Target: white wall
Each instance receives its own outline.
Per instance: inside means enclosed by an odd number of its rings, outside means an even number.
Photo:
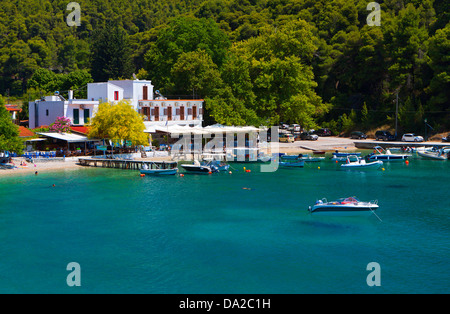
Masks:
[[[143,86],[147,86],[148,90],[147,97],[149,100],[153,99],[153,86],[150,81],[144,80],[113,80],[108,82],[109,83],[123,88],[123,98],[130,101],[132,106],[136,111],[138,108],[138,102],[143,99]]]
[[[142,115],[144,111],[143,108],[148,107],[152,109],[159,106],[159,121],[155,121],[155,117],[150,112],[150,117],[151,121],[146,121],[145,123],[146,127],[158,125],[165,126],[167,121],[167,125],[173,125],[177,124],[182,125],[202,125],[203,119],[203,112],[201,115],[199,110],[203,108],[203,100],[157,100],[143,101],[139,101],[140,106],[137,108],[141,110]],[[192,113],[190,115],[188,109],[194,106],[198,107],[197,108],[197,116],[194,120]],[[169,108],[167,107],[171,107],[172,111],[172,120],[168,122],[168,114],[164,115],[164,110]],[[184,107],[184,117],[183,121],[180,114],[177,115],[177,109],[181,109],[179,108]]]
[[[115,101],[114,96],[114,92],[118,90],[119,94],[118,101],[124,99],[124,89],[121,87],[116,85],[109,82],[103,83],[88,83],[88,100],[92,100],[106,102],[106,101],[113,102]]]
[[[78,109],[79,111],[79,123],[76,125],[84,125],[84,116],[85,110],[83,109],[89,109],[89,116],[86,118],[91,118],[94,116],[98,109],[98,102],[94,101],[85,101],[77,100],[77,102],[73,103],[66,103],[64,110],[65,116],[67,118],[71,119],[71,123],[74,124],[74,114],[73,116],[74,109]]]
[[[55,122],[56,118],[64,115],[64,101],[40,101],[38,100],[33,102],[29,102],[29,128],[33,129],[45,125],[47,126]],[[36,111],[37,109],[38,120],[35,119],[36,115]]]

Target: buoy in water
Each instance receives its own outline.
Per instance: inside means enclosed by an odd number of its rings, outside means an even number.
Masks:
[[[318,168],[320,171],[320,166]]]
[[[184,177],[184,174],[181,174],[178,176],[183,177]]]
[[[141,177],[145,177],[145,174],[140,174]]]
[[[385,171],[385,168],[381,168],[382,171]]]
[[[210,172],[209,170],[208,174],[212,174],[211,170]]]
[[[232,171],[229,171],[229,174],[232,174]]]
[[[243,170],[246,170],[246,167],[243,167]]]
[[[405,162],[406,165],[409,165],[409,161],[407,159]]]

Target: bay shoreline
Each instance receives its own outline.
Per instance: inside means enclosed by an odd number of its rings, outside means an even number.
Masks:
[[[37,161],[33,163],[29,163],[23,157],[12,158],[14,165],[18,168],[12,169],[0,169],[0,177],[11,176],[36,174],[65,170],[69,170],[83,168],[87,168],[78,164],[78,157],[65,158],[65,160],[45,161]],[[279,152],[287,154],[310,154],[314,151],[324,151],[328,152],[337,150],[342,151],[347,151],[356,150],[353,140],[347,138],[329,137],[322,137],[316,141],[297,141],[293,143],[279,143]],[[173,161],[172,156],[167,157],[145,158],[139,158],[136,160],[159,161]],[[21,166],[24,162],[26,166]]]

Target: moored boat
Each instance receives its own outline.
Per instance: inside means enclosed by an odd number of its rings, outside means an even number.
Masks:
[[[361,155],[361,152],[342,152],[336,151],[332,153],[333,157],[332,155],[331,160],[336,161],[346,161],[348,156],[357,156],[357,157]]]
[[[217,169],[214,167],[206,165],[202,165],[198,160],[194,160],[194,163],[192,164],[181,164],[181,167],[185,170],[190,173],[204,174],[208,174],[213,172],[217,172]]]
[[[417,151],[417,155],[422,157],[424,158],[438,160],[445,160],[450,159],[450,153],[448,150],[450,147],[445,147],[440,149],[434,150],[429,150]]]
[[[348,170],[353,170],[374,169],[379,169],[383,165],[383,161],[379,160],[378,160],[371,162],[366,162],[366,160],[360,157],[354,156],[348,156],[347,159],[346,163],[345,163],[341,165],[341,169]]]
[[[393,154],[389,149],[385,150],[381,147],[380,146],[376,146],[375,148],[374,146],[374,152],[365,157],[369,160],[373,160],[392,161],[398,161],[405,160],[411,155],[407,154]]]
[[[178,162],[163,162],[159,163],[155,162],[145,162],[140,170],[141,175],[142,174],[149,175],[174,175],[178,172],[177,163]]]
[[[304,161],[302,160],[290,160],[288,161],[279,161],[279,166],[282,167],[286,167],[291,168],[295,167],[300,168],[304,167]]]
[[[355,197],[349,197],[345,198],[341,198],[335,201],[329,202],[325,199],[320,200],[316,201],[315,205],[309,207],[308,209],[311,214],[321,215],[342,216],[354,216],[365,215],[374,213],[375,210],[379,208],[378,201],[374,200],[375,201],[364,202],[360,201]]]
[[[285,160],[302,160],[305,162],[319,162],[324,160],[326,158],[324,157],[311,156],[307,154],[299,154],[297,155],[282,155],[281,158]]]

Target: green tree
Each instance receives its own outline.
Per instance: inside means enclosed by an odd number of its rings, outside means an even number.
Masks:
[[[246,107],[253,110],[260,119],[261,123],[273,125],[282,121],[301,124],[305,127],[315,127],[314,120],[317,116],[326,112],[327,106],[322,103],[321,99],[315,92],[317,84],[314,80],[314,76],[311,64],[314,52],[316,48],[311,27],[304,21],[291,21],[276,29],[265,29],[261,35],[236,44],[232,47],[231,52],[236,58],[246,60],[240,63],[248,66],[248,76],[251,83],[254,99],[251,95],[248,99],[243,98]],[[248,80],[244,79],[242,90],[248,90]],[[239,82],[235,82],[233,90],[238,90]],[[247,77],[245,71],[243,78]]]
[[[0,94],[0,151],[8,151],[12,152],[21,153],[23,149],[23,141],[19,137],[19,130],[17,126],[12,123],[11,116],[4,105],[4,100]]]
[[[430,103],[433,110],[443,110],[448,109],[448,105],[450,101],[450,66],[449,68],[450,60],[450,23],[442,29],[438,30],[434,36],[430,38],[429,53],[429,65],[433,71],[433,77],[427,90],[431,96]]]
[[[219,29],[216,23],[210,19],[199,19],[191,17],[180,17],[171,21],[168,26],[160,30],[158,33],[156,41],[151,44],[149,50],[145,56],[146,65],[145,67],[153,81],[165,91],[171,93],[177,90],[170,75],[172,67],[176,64],[183,53],[193,52],[201,50],[208,54],[213,62],[220,68],[225,59],[226,53],[230,45],[230,42],[225,33]]]
[[[182,53],[172,68],[171,73],[176,90],[180,94],[188,94],[192,92],[198,95],[206,96],[211,95],[216,88],[220,88],[223,83],[216,64],[214,64],[210,56],[204,50]]]
[[[135,145],[148,145],[148,135],[144,133],[145,127],[143,117],[134,110],[128,101],[122,100],[116,104],[108,103],[101,103],[97,113],[92,119],[90,129],[88,135],[91,138],[109,139],[115,142],[126,140],[131,141]]]
[[[134,70],[134,67],[132,63],[131,52],[128,36],[124,30],[117,25],[113,25],[112,23],[107,23],[105,27],[94,31],[92,44],[91,55],[92,56],[91,71],[94,81],[106,81],[110,79],[130,78]]]

